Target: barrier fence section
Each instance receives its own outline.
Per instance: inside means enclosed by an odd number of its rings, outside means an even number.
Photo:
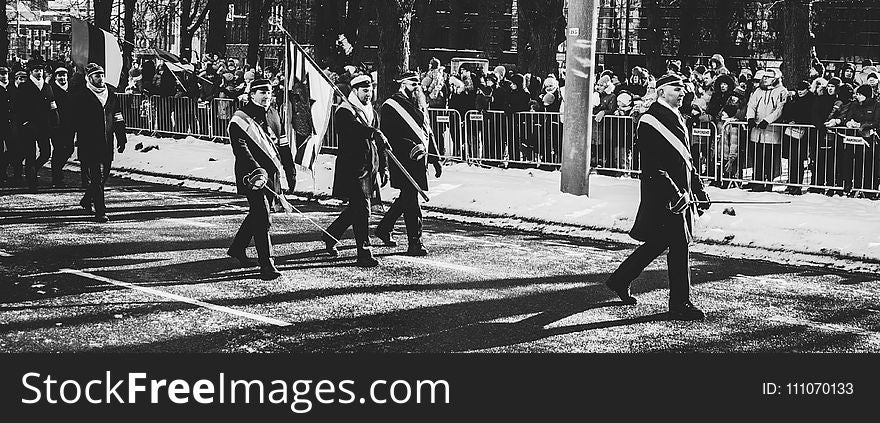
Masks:
[[[765,190],[771,185],[787,185],[791,187],[803,187],[816,190],[832,190],[837,192],[878,193],[880,160],[877,135],[873,133],[865,134],[857,128],[836,127],[832,128],[818,128],[812,125],[772,124],[765,129],[748,127],[746,122],[726,122],[722,128],[721,147],[721,180],[725,181],[763,185]]]

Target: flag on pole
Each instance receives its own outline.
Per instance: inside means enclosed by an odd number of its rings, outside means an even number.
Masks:
[[[108,32],[79,19],[71,18],[71,57],[75,63],[82,71],[88,63],[95,63],[101,65],[105,71],[105,82],[115,87],[119,86],[123,65],[122,53],[117,38]]]
[[[289,93],[288,106],[291,116],[287,120],[293,128],[287,128],[286,132],[291,139],[291,146],[294,150],[294,162],[311,170],[329,126],[331,115],[331,110],[334,93],[334,88],[321,70],[302,48],[294,42],[288,42],[288,50],[287,55],[289,74],[287,78],[287,88]]]

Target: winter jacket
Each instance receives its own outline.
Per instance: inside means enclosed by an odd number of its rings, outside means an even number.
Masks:
[[[772,124],[778,121],[782,114],[788,95],[787,91],[782,85],[777,82],[775,86],[766,89],[762,87],[756,90],[750,97],[746,115],[746,119],[755,119],[756,123],[763,121]],[[782,129],[778,127],[769,126],[764,129],[756,127],[750,131],[750,142],[766,144],[781,144]]]

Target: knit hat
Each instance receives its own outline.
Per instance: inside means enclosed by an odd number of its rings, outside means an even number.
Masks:
[[[27,64],[27,71],[30,72],[34,70],[35,69],[41,69],[45,67],[45,63],[42,60],[38,59],[31,59]]]
[[[706,66],[702,65],[698,65],[694,67],[694,72],[695,72],[700,75],[704,74],[707,70]]]
[[[714,61],[718,63],[720,68],[721,67],[725,67],[725,62],[723,56],[719,54],[715,54],[710,58],[710,63]]]
[[[857,90],[856,91],[857,94],[859,94],[863,95],[869,99],[873,99],[873,88],[869,85],[865,84],[860,86],[859,86]]]
[[[510,79],[511,83],[516,85],[517,87],[522,88],[524,87],[524,76],[520,74],[514,74],[514,75],[510,77]]]
[[[801,80],[797,85],[797,90],[800,91],[807,90],[810,88],[810,84],[809,82],[805,80]]]
[[[667,69],[668,69],[676,73],[680,71],[681,65],[681,61],[679,60],[668,60],[667,63]]]
[[[92,75],[92,74],[100,72],[100,73],[104,73],[104,71],[103,67],[95,63],[89,63],[85,68],[85,73],[87,77]]]
[[[840,78],[836,77],[832,77],[828,82],[828,85],[840,86],[842,84],[842,80]]]
[[[861,63],[863,67],[875,66],[872,60],[873,59],[868,58],[866,59],[864,59]]]
[[[649,74],[647,70],[641,67],[637,66],[633,68],[632,67],[631,73],[633,76],[637,76],[640,78],[645,79],[647,78]]]
[[[760,80],[764,77],[765,73],[765,71],[761,69],[762,70],[758,70],[754,75],[753,80]]]

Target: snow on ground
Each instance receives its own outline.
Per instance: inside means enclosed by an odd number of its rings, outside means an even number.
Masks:
[[[700,218],[696,233],[698,240],[714,244],[760,248],[775,251],[780,258],[789,253],[807,253],[875,262],[880,261],[880,202],[876,201],[810,194],[791,196],[778,193],[754,193],[741,190],[708,187],[707,191],[713,200],[747,200],[792,201],[789,205],[715,205]],[[623,233],[630,229],[638,204],[639,180],[590,175],[590,197],[560,193],[560,172],[513,169],[486,169],[458,163],[446,166],[440,179],[429,176],[429,206],[496,216],[511,216],[539,222],[558,223]],[[234,159],[229,145],[188,138],[180,140],[131,135],[126,153],[116,155],[114,167],[216,180],[232,183]],[[320,155],[315,164],[314,175],[301,169],[298,174],[297,191],[328,195],[332,184],[335,155]],[[160,147],[144,153],[133,149],[137,143]],[[396,191],[387,186],[383,191],[383,198],[388,200],[396,197]],[[723,214],[725,207],[733,207],[736,216]]]

